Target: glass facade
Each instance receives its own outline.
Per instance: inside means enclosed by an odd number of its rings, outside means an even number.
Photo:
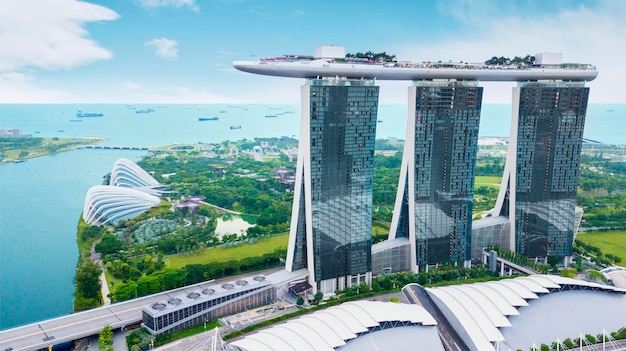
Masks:
[[[374,276],[382,274],[387,274],[399,272],[411,271],[410,262],[410,241],[406,238],[395,238],[397,239],[388,240],[372,245],[372,273]]]
[[[308,80],[302,94],[308,94],[309,106],[303,105],[303,109],[308,109],[305,123],[309,125],[308,136],[301,136],[301,142],[308,139],[308,145],[300,145],[301,156],[310,163],[303,162],[298,172],[302,172],[301,196],[298,200],[298,213],[291,216],[297,221],[293,269],[308,268],[316,281],[359,275],[371,271],[371,234],[375,133],[376,132],[379,88],[370,80],[324,80]],[[306,267],[307,257],[305,252],[308,245],[312,245],[314,267]],[[311,228],[306,227],[306,211],[310,211],[312,222]],[[312,242],[306,243],[307,231],[311,231]],[[308,179],[306,170],[307,166],[311,172]]]
[[[531,257],[562,256],[572,256],[573,233],[575,224],[575,200],[578,180],[580,157],[589,90],[583,83],[519,83],[519,113],[517,126],[515,204],[515,230],[516,252]]]
[[[413,106],[415,113],[413,153],[415,162],[407,168],[413,172],[414,192],[408,196],[413,196],[415,225],[416,265],[422,265],[450,262],[464,262],[471,259],[471,227],[473,200],[474,177],[482,96],[482,87],[478,87],[477,82],[415,82],[416,98]]]
[[[488,217],[473,221],[472,224],[472,254],[471,252],[472,261],[480,261],[482,256],[482,251],[487,247],[497,245],[502,248],[506,248],[510,247],[510,222],[508,217],[502,216],[497,216],[493,217]]]

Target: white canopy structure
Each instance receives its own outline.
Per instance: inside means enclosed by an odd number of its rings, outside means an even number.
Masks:
[[[88,223],[92,225],[114,224],[123,219],[127,219],[144,212],[160,203],[160,198],[141,191],[130,188],[100,185],[90,188],[87,193],[84,204],[83,215],[83,219]]]
[[[581,332],[580,327],[566,332],[568,322],[579,326],[586,325],[610,328],[615,323],[611,320],[610,315],[626,315],[626,290],[616,288],[612,286],[552,275],[532,275],[497,281],[432,288],[426,289],[431,298],[464,340],[470,350],[489,351],[515,349],[527,349],[536,341],[538,346],[541,342],[551,343],[559,337],[563,340],[568,337],[575,338]],[[574,313],[566,318],[558,313],[564,308],[573,311],[581,311],[570,303],[559,303],[563,301],[577,301],[584,304],[593,300],[601,305],[603,300],[608,303],[604,310],[616,308],[621,311],[613,311],[605,318],[600,315],[593,318],[587,313]],[[583,329],[585,333],[593,333],[598,331]],[[544,320],[546,325],[538,327]],[[550,335],[546,341],[544,335]],[[593,304],[595,310],[599,305]],[[616,300],[622,302],[615,305]]]
[[[391,328],[414,326],[432,327],[436,325],[434,318],[420,306],[386,302],[360,300],[362,301],[349,302],[307,315],[261,331],[229,343],[229,349],[245,351],[252,350],[265,350],[269,351],[278,350],[312,350],[317,351],[342,349],[352,340],[364,335]]]

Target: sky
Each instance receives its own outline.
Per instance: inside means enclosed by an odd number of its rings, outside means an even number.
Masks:
[[[385,1],[363,0],[126,0],[0,0],[0,103],[299,103],[301,79],[261,76],[240,72],[232,68],[232,61],[249,60],[293,54],[313,55],[318,45],[344,45],[346,52],[385,51],[404,61],[449,61],[482,62],[494,56],[514,57],[545,52],[561,52],[565,62],[589,63],[598,67],[599,77],[590,83],[590,103],[626,103],[626,96],[621,88],[626,78],[626,27],[621,24],[626,15],[626,1],[610,0],[559,0],[454,0],[428,1],[406,0]],[[380,103],[406,103],[408,82],[380,82]],[[512,83],[485,83],[484,103],[510,103]]]

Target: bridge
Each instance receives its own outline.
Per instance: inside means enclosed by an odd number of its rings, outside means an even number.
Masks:
[[[0,350],[38,350],[59,344],[97,335],[108,324],[114,330],[141,323],[142,319],[142,308],[147,305],[171,298],[184,293],[190,293],[198,290],[198,287],[209,284],[213,285],[235,280],[239,277],[249,275],[253,273],[247,273],[242,275],[229,277],[215,281],[213,280],[200,283],[123,302],[113,304],[89,310],[0,331]],[[255,273],[268,274],[282,271],[282,267],[260,271]],[[287,275],[286,281],[293,279],[293,275]],[[284,282],[279,279],[276,279],[279,284]],[[277,278],[282,276],[276,275]]]
[[[146,146],[122,146],[102,145],[88,145],[81,148],[89,149],[93,149],[112,150],[136,150],[145,151],[150,150],[150,147]]]
[[[514,271],[519,273],[526,274],[539,274],[539,272],[524,266],[519,265],[501,257],[496,254],[496,262],[493,266],[489,261],[491,258],[491,253],[483,249],[482,254],[483,264],[489,264],[490,270],[495,270],[495,266],[499,265],[500,269],[500,276],[511,275]]]

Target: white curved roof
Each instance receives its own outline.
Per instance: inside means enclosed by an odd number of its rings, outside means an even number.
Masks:
[[[515,315],[519,315],[519,313],[515,307],[510,304],[506,298],[501,295],[496,291],[484,285],[476,284],[469,284],[465,286],[468,290],[474,290],[478,292],[494,304],[501,314],[505,316]]]
[[[327,325],[331,327],[338,337],[344,340],[348,340],[353,339],[357,337],[356,333],[342,320],[335,315],[328,313],[325,311],[320,311],[308,317],[317,318]]]
[[[161,200],[157,197],[135,189],[101,185],[90,188],[86,195],[83,212],[83,219],[88,223],[92,225],[100,225],[104,224],[115,223],[121,219],[125,219],[146,211],[150,208],[159,204]]]
[[[244,350],[259,350],[334,350],[334,348],[346,345],[346,341],[356,338],[356,333],[367,333],[372,328],[380,327],[382,323],[397,321],[407,322],[411,321],[415,326],[420,324],[430,326],[436,324],[432,316],[420,306],[376,301],[357,301],[349,302],[307,315],[263,330],[230,343],[232,345]]]
[[[501,284],[512,290],[513,292],[517,294],[522,298],[527,300],[534,299],[538,299],[538,296],[530,290],[527,286],[516,281],[516,279],[506,279],[492,283],[496,284]]]
[[[459,301],[452,297],[449,293],[445,291],[445,288],[435,288],[431,289],[427,289],[428,293],[432,296],[436,297],[435,301],[438,306],[437,299],[447,307],[454,315],[461,325],[466,331],[476,349],[484,351],[495,351],[495,350],[488,339],[485,333],[477,323],[472,316],[462,305]],[[487,324],[486,329],[493,327]]]
[[[536,300],[544,296],[564,290],[588,289],[589,288],[626,293],[626,291],[610,286],[564,277],[548,275],[533,275],[483,283],[478,283],[432,288],[425,289],[446,316],[451,313],[465,331],[462,335],[468,335],[471,340],[466,340],[480,350],[493,350],[492,341],[506,341],[499,329],[503,327],[512,327],[508,317],[512,315],[518,318],[520,314],[516,307],[528,306],[528,301]],[[563,284],[569,286],[564,288]]]
[[[296,333],[289,329],[284,328],[281,324],[276,326],[268,329],[264,332],[273,335],[285,341],[289,345],[295,349],[299,351],[316,351],[315,346],[309,343],[306,336]]]
[[[160,191],[156,189],[161,186],[153,177],[131,160],[123,158],[117,160],[112,169],[109,185],[127,188],[132,188],[149,193],[153,195],[159,195]]]
[[[514,282],[522,284],[528,288],[528,289],[534,293],[545,294],[549,293],[549,290],[544,287],[543,284],[535,280],[524,277],[520,277],[516,279],[515,278]]]
[[[480,306],[485,312],[487,316],[491,321],[494,327],[510,327],[511,325],[506,316],[502,313],[500,311],[494,302],[488,299],[482,294],[478,291],[471,288],[460,288],[451,286],[452,290],[465,295],[473,301],[475,306]]]
[[[511,305],[515,307],[528,306],[527,302],[511,289],[503,285],[493,284],[482,283],[478,283],[478,285],[483,285],[486,287],[495,291],[506,299]]]

